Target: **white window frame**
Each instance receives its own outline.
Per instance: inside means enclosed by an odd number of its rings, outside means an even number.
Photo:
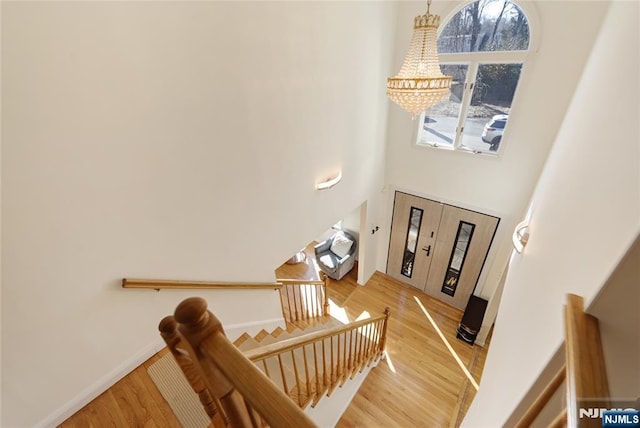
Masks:
[[[502,141],[497,152],[483,151],[475,151],[461,146],[464,127],[473,92],[473,86],[476,80],[479,64],[522,64],[520,75],[512,101],[512,108],[516,101],[530,52],[534,49],[534,41],[532,25],[531,12],[521,4],[512,0],[508,0],[520,8],[526,16],[529,29],[529,42],[527,50],[462,52],[456,53],[439,53],[439,61],[441,65],[467,65],[467,70],[456,128],[454,141],[452,146],[445,146],[420,142],[420,138],[422,134],[426,112],[422,112],[418,120],[418,125],[415,129],[414,144],[419,147],[434,148],[442,150],[455,151],[485,155],[494,157],[499,155],[503,146]],[[465,4],[451,12],[444,23],[440,25],[438,36],[451,19],[461,10],[474,2],[475,0]],[[508,126],[502,140],[508,139]]]

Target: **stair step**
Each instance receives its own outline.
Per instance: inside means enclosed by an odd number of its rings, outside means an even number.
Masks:
[[[249,337],[240,344],[239,346],[237,345],[238,349],[242,351],[247,351],[261,346],[261,344],[253,339],[253,338]]]
[[[286,331],[280,327],[278,327],[272,331],[271,334],[274,337],[278,337],[283,333]]]
[[[245,332],[240,336],[233,342],[234,345],[239,348],[246,340],[251,339],[252,339],[250,335],[249,334]]]
[[[266,337],[271,336],[270,333],[263,329],[262,329],[254,336],[254,340],[255,340],[258,342],[262,342],[262,340]]]

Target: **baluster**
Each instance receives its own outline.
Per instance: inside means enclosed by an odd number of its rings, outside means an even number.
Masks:
[[[342,376],[341,363],[340,359],[341,349],[340,343],[341,333],[336,336],[337,344],[337,352],[336,357],[337,355],[336,368],[336,376],[337,374],[336,383],[337,383],[341,380]]]
[[[358,349],[356,352],[356,365],[355,369],[353,373],[355,375],[357,371],[361,370],[362,364],[362,344],[364,337],[362,333],[362,327],[358,328],[358,335],[355,337],[359,340],[357,341],[358,345]]]
[[[324,311],[324,316],[326,316],[330,315],[329,307],[330,307],[329,303],[329,299],[327,291],[328,276],[327,275],[323,273],[322,275],[323,287]]]
[[[308,297],[307,288],[306,284],[301,284],[300,287],[301,295],[301,299],[304,303],[303,304],[303,316],[305,320],[309,320],[308,309]]]
[[[282,314],[284,319],[286,320],[287,316],[286,314],[285,303],[283,295],[283,290],[285,289],[286,285],[282,285],[282,286],[279,291],[279,296],[281,304]]]
[[[310,317],[315,319],[316,317],[317,319],[316,308],[316,285],[312,284],[308,284],[307,287],[310,297],[309,301],[310,313]]]
[[[379,347],[380,352],[384,352],[386,344],[386,338],[388,323],[389,318],[390,314],[390,308],[386,307],[384,312],[385,318],[384,318],[380,342]]]
[[[289,389],[287,384],[285,372],[284,367],[281,356],[281,354],[278,354],[277,357],[279,365],[281,377],[282,379],[284,391],[288,396],[289,394]]]
[[[268,367],[267,363],[267,359],[263,359],[262,362],[264,369],[265,376],[271,379],[271,378]]]
[[[326,344],[326,339],[322,339],[322,350],[323,370],[323,386],[328,386],[329,384],[327,380],[327,376],[326,357],[326,347],[325,342]]]
[[[375,327],[376,323],[374,322],[370,324],[369,325],[368,339],[367,346],[367,365],[369,366],[373,360],[375,343],[375,339],[376,331]]]
[[[314,368],[315,369],[316,391],[316,399],[317,401],[320,397],[321,391],[322,391],[322,387],[320,378],[318,365],[317,350],[317,342],[314,342],[313,345]]]
[[[323,285],[317,284],[315,289],[316,291],[316,312],[318,317],[320,317],[324,315],[323,308],[323,300],[322,286]]]
[[[300,303],[300,318],[301,320],[305,320],[305,308],[304,299],[303,288],[302,284],[297,284],[296,287],[297,287]]]
[[[376,327],[375,334],[376,334],[374,346],[374,352],[376,356],[376,359],[380,354],[381,352],[379,348],[380,340],[381,339],[382,321],[380,320],[376,322]]]
[[[297,400],[299,405],[302,406],[303,403],[302,398],[300,382],[298,367],[297,366],[295,354],[293,349],[290,351],[293,364],[294,375],[295,379],[298,400]]]
[[[346,330],[343,334],[344,340],[342,366],[342,380],[341,384],[344,385],[345,382],[347,377],[348,363],[348,357],[347,350],[348,346],[347,337],[347,332]]]
[[[306,383],[307,399],[311,399],[312,394],[311,387],[311,382],[308,364],[307,358],[306,345],[303,345],[302,348],[303,357]]]
[[[293,323],[294,317],[294,311],[291,303],[291,299],[290,295],[292,288],[292,287],[288,284],[284,286],[286,287],[285,291],[287,299],[287,304],[289,312],[289,317],[288,321]]]
[[[354,333],[354,329],[349,330],[350,333],[349,350],[348,373],[349,376],[353,368],[353,349],[354,343],[353,339]]]
[[[296,299],[296,290],[300,291],[299,290],[299,285],[297,286],[294,285],[292,288],[293,289],[294,305],[295,307],[296,321],[299,321],[300,319],[300,315],[298,305],[298,299]]]
[[[255,409],[253,409],[251,405],[245,400],[245,404],[250,418],[251,422],[253,428],[261,428],[263,424],[262,423],[262,419]]]
[[[362,367],[369,364],[369,352],[370,338],[370,328],[371,324],[366,324],[368,325],[363,326],[363,348],[362,352],[363,354],[363,358]]]
[[[332,388],[335,384],[335,372],[334,351],[334,342],[333,337],[329,337],[330,343],[330,347],[331,355],[330,353],[331,359],[331,371],[330,380],[331,378],[330,384]]]
[[[370,329],[371,329],[370,336],[369,341],[370,339],[368,351],[369,357],[368,359],[370,364],[374,360],[375,354],[375,349],[377,342],[376,338],[377,334],[377,322],[371,324]]]

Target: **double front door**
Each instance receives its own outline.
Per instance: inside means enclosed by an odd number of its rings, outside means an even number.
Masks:
[[[498,224],[499,218],[407,194],[402,192],[396,192],[394,205],[387,270],[389,275],[424,291],[434,297],[463,310],[474,289],[481,272]]]

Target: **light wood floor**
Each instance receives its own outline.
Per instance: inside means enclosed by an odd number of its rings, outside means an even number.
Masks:
[[[415,301],[414,296],[418,297],[461,359],[479,383],[488,349],[477,346],[471,346],[455,338],[455,332],[462,315],[461,311],[440,302],[409,286],[403,284],[381,273],[376,273],[364,287],[356,284],[356,268],[340,281],[330,280],[328,293],[331,300],[344,309],[349,319],[354,320],[365,311],[373,315],[381,313],[387,305],[391,310],[388,332],[387,347],[388,358],[380,362],[367,378],[339,422],[337,427],[443,427],[459,425],[475,394],[475,390]],[[147,374],[147,368],[167,351],[165,350],[150,359],[63,423],[62,427],[177,427],[179,423]],[[306,262],[295,265],[284,265],[276,270],[278,278],[318,279],[310,246],[305,250],[308,255]]]

